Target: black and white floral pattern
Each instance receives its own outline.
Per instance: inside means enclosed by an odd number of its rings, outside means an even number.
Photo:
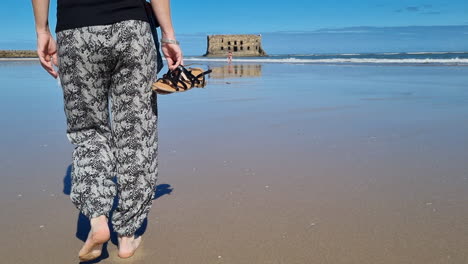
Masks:
[[[73,154],[71,200],[82,213],[90,218],[102,215],[109,215],[115,195],[119,195],[119,206],[112,215],[114,230],[120,235],[130,236],[138,229],[150,210],[157,178],[158,167],[157,160],[157,115],[156,94],[152,92],[151,85],[156,79],[157,56],[149,25],[146,21],[128,20],[109,25],[92,26],[66,30],[57,33],[59,68],[59,75],[62,85],[67,126],[67,137],[75,147]],[[117,176],[117,184],[112,180]]]

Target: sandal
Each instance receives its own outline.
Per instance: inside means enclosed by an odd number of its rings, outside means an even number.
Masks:
[[[152,85],[152,89],[159,94],[169,94],[175,92],[181,92],[186,91],[194,87],[201,88],[205,87],[206,85],[205,75],[209,74],[213,70],[204,71],[200,68],[186,68],[181,65],[173,71],[170,70],[160,78]]]

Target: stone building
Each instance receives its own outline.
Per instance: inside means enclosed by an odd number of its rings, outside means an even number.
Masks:
[[[211,35],[207,37],[207,51],[204,56],[222,57],[226,57],[229,51],[233,52],[233,57],[265,56],[267,56],[261,45],[262,41],[261,35]]]

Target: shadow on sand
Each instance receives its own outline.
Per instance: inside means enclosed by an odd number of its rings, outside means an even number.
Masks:
[[[88,234],[90,230],[90,223],[89,219],[85,216],[79,212],[77,223],[76,237],[84,242],[86,241]],[[169,184],[160,184],[156,186],[153,201],[165,195],[171,194],[173,190]],[[66,172],[65,176],[63,180],[63,193],[70,196],[71,188],[71,173],[72,165],[69,165]],[[107,249],[108,242],[103,245],[102,255],[98,258],[92,261],[88,262],[80,262],[83,263],[97,263],[104,259],[107,259],[109,256]],[[146,218],[143,222],[141,227],[136,231],[136,235],[143,235],[145,232],[148,224],[148,220]],[[111,222],[110,224],[111,237],[110,241],[116,246],[118,242],[117,235],[114,231]],[[113,208],[110,214],[110,218],[112,217],[112,213],[116,207],[118,203],[117,196],[114,200]]]

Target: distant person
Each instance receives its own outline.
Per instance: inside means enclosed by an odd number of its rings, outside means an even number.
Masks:
[[[231,51],[228,53],[227,59],[228,63],[232,63],[233,55]]]
[[[74,146],[71,179],[72,183],[70,198],[79,210],[90,219],[91,229],[85,243],[78,254],[81,261],[88,261],[99,257],[102,252],[102,245],[110,239],[108,220],[115,196],[119,195],[119,203],[111,218],[114,229],[118,235],[118,255],[122,258],[132,257],[142,238],[134,235],[148,215],[154,195],[157,177],[157,112],[156,95],[150,86],[156,80],[157,64],[157,54],[143,0],[57,0],[57,45],[50,32],[48,19],[49,0],[32,0],[37,34],[37,51],[42,67],[55,78],[60,77],[62,87],[67,127],[67,137]],[[171,18],[170,0],[152,0],[152,8],[160,25],[162,34],[162,51],[167,60],[169,69],[173,70],[182,64],[182,52],[176,40]],[[110,112],[113,120],[109,120],[108,99],[113,103]],[[117,176],[117,185],[112,179]],[[53,68],[58,65],[58,72]]]

